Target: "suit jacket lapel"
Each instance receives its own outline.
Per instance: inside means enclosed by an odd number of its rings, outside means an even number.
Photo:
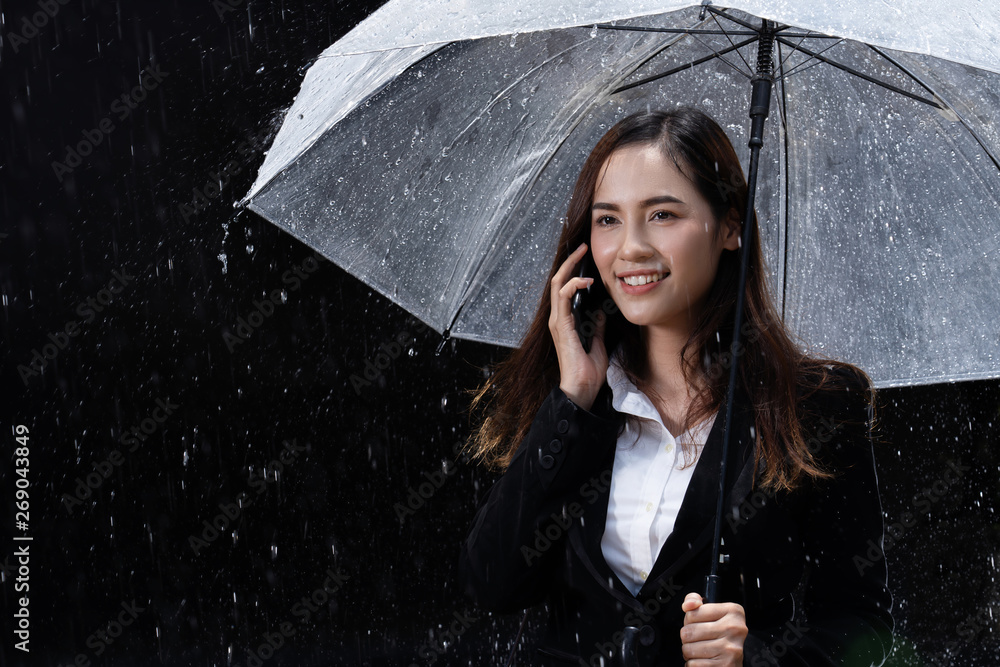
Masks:
[[[642,590],[655,590],[661,579],[668,578],[685,565],[708,544],[713,535],[726,406],[724,401],[693,474],[678,514],[674,529],[661,549]],[[586,568],[612,596],[631,607],[642,606],[604,560],[601,543],[605,528],[610,491],[610,486],[598,489],[598,498],[585,507],[581,531],[570,531],[570,542]],[[726,488],[731,489],[729,502],[724,505],[726,509],[739,505],[748,494],[753,482],[752,442],[749,431],[750,421],[749,405],[742,391],[737,393],[726,478],[736,481],[727,483]],[[624,415],[615,411],[612,405],[610,387],[605,383],[593,409],[596,414],[606,415],[617,414],[624,420]],[[605,462],[607,469],[613,465],[615,448],[611,447]]]
[[[610,594],[624,604],[637,609],[642,608],[631,592],[609,566],[604,558],[601,543],[605,529],[610,493],[610,485],[597,487],[598,497],[584,507],[583,523],[581,531],[569,531],[569,539],[572,546],[588,571],[604,588]],[[595,401],[592,411],[599,416],[609,417],[616,416],[620,421],[624,421],[625,415],[614,410],[612,402],[613,394],[609,385],[605,382]],[[601,470],[612,470],[614,461],[615,447],[611,446],[607,449]]]
[[[724,401],[695,469],[676,518],[674,529],[661,548],[643,588],[655,589],[662,578],[669,578],[703,550],[714,536],[714,532],[725,425],[726,406]],[[726,489],[729,500],[722,505],[724,513],[741,503],[752,486],[753,464],[749,405],[740,391],[736,398],[728,453]]]

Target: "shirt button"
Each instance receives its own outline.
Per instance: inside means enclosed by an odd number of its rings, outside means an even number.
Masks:
[[[665,447],[665,451],[669,453],[673,451],[673,445],[668,443]]]
[[[645,571],[641,571],[640,574],[642,579],[645,580],[647,579],[648,573]]]
[[[560,433],[566,433],[568,430],[569,424],[567,420],[563,419],[557,423],[556,429]]]
[[[646,508],[645,508],[647,512],[651,511],[653,508],[653,504],[651,503],[647,503]]]
[[[552,453],[559,453],[562,449],[562,444],[561,440],[557,438],[558,439],[553,439],[550,443],[549,448]]]

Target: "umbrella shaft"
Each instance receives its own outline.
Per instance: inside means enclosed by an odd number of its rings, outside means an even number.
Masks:
[[[710,572],[705,581],[705,601],[709,603],[718,602],[718,595],[721,529],[728,454],[730,442],[733,404],[737,379],[737,364],[746,285],[748,259],[747,255],[754,222],[754,205],[760,150],[763,144],[764,124],[769,112],[773,76],[771,55],[774,41],[773,23],[763,20],[758,45],[757,71],[753,78],[750,109],[751,131],[748,143],[751,153],[748,169],[748,195],[742,230],[741,257],[737,296],[735,307],[733,337],[730,351],[732,360],[727,397],[715,526]]]

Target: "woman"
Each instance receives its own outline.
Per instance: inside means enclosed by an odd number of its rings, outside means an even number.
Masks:
[[[480,504],[461,557],[461,574],[468,595],[485,608],[508,613],[545,602],[549,620],[532,664],[751,665],[881,665],[892,646],[891,602],[882,552],[882,519],[870,437],[874,394],[868,376],[850,364],[805,356],[796,347],[769,299],[757,229],[748,248],[748,277],[727,473],[718,604],[701,598],[710,564],[721,455],[741,233],[748,189],[737,157],[723,130],[709,116],[690,108],[630,115],[610,129],[591,152],[577,181],[544,296],[523,343],[478,391],[471,408],[488,401],[492,409],[469,444],[476,457],[505,471]],[[573,276],[589,251],[607,297],[590,312],[597,329],[587,353],[576,331],[569,301],[595,279]]]

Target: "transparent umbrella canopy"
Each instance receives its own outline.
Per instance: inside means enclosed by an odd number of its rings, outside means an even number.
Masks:
[[[468,2],[461,4],[392,0],[323,53],[311,67],[250,191],[240,202],[327,257],[445,335],[517,347],[542,296],[573,185],[589,150],[612,124],[636,111],[692,104],[715,116],[737,146],[747,146],[750,76],[757,48],[740,27],[768,18],[783,27],[774,49],[775,82],[760,163],[756,205],[773,294],[788,325],[812,351],[858,363],[880,387],[999,377],[1000,178],[1000,9],[975,2],[902,2],[892,9],[867,3],[733,2],[725,10],[677,2]]]

